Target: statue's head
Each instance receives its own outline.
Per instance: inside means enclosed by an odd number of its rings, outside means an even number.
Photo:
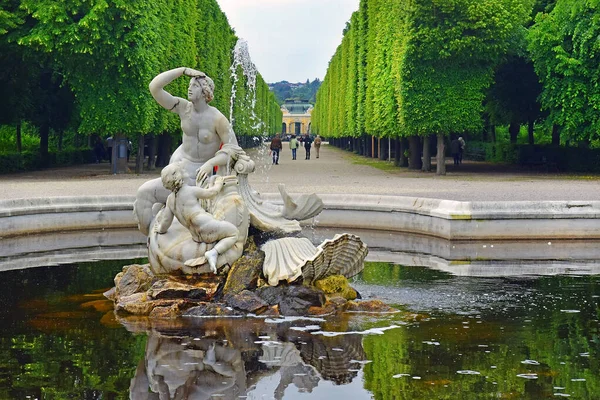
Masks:
[[[177,192],[183,185],[186,179],[186,174],[184,169],[179,162],[176,162],[165,166],[161,172],[161,179],[164,187],[169,190],[173,192]]]
[[[188,100],[193,101],[200,93],[204,98],[207,103],[213,100],[214,96],[214,81],[210,77],[206,76],[191,77],[188,92]]]

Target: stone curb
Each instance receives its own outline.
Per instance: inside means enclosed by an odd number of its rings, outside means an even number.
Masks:
[[[344,230],[353,228],[382,231],[416,233],[452,240],[525,239],[600,239],[600,201],[531,201],[509,202],[468,202],[410,197],[348,194],[344,195],[325,194],[320,195],[324,202],[324,209],[321,215],[303,224]],[[0,202],[0,236],[7,237],[54,232],[98,229],[127,229],[136,227],[132,212],[134,196],[80,196],[6,200]],[[279,194],[264,194],[263,199],[276,203],[281,201]]]

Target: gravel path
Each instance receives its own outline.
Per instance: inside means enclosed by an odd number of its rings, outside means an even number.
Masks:
[[[252,187],[262,193],[277,192],[277,183],[284,183],[289,193],[380,194],[446,199],[464,201],[572,200],[600,200],[600,176],[568,175],[519,170],[513,167],[493,165],[487,163],[467,162],[457,168],[447,161],[448,175],[438,176],[433,173],[413,172],[401,167],[386,171],[363,164],[366,159],[327,145],[321,147],[321,156],[318,160],[313,152],[311,160],[304,160],[304,149],[298,149],[298,160],[291,160],[291,153],[285,141],[280,165],[272,165],[267,147],[247,151],[257,165],[256,172],[249,177]],[[108,163],[103,163],[5,175],[0,176],[0,199],[64,196],[99,195],[134,195],[137,189],[143,182],[159,176],[158,170],[139,175],[132,173],[111,176]]]

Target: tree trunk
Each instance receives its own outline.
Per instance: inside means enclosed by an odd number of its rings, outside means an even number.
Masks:
[[[409,149],[409,153],[408,168],[411,170],[420,170],[422,165],[421,156],[421,151],[420,140],[419,136],[414,135],[408,137]]]
[[[529,145],[534,145],[534,124],[535,124],[533,120],[530,120],[528,123],[528,141]]]
[[[157,140],[155,135],[151,134],[149,140],[150,138],[148,145],[148,162],[147,166],[148,170],[154,170],[156,167],[156,158]]]
[[[371,136],[371,155],[370,153],[371,158],[375,158],[376,156],[375,138],[375,136]]]
[[[163,132],[158,139],[158,144],[156,166],[161,167],[168,165],[171,152],[171,137],[167,132]]]
[[[40,151],[41,165],[46,168],[49,164],[48,145],[49,147],[49,132],[50,128],[48,123],[44,122],[40,127]]]
[[[394,141],[394,164],[397,168],[401,166],[400,162],[401,162],[400,156],[401,158],[401,151],[400,147],[401,143],[401,138],[396,138]]]
[[[118,146],[118,142],[120,137],[121,136],[117,134],[113,134],[113,137],[111,151],[111,173],[113,174],[117,174],[117,164]]]
[[[408,167],[408,159],[406,155],[406,151],[408,147],[408,142],[407,138],[403,137],[401,138],[400,139],[400,146],[399,153],[400,151],[399,160],[399,166],[402,167]]]
[[[492,124],[491,126],[490,124],[490,130],[491,140],[494,144],[496,141],[496,126]]]
[[[438,175],[446,175],[445,156],[445,149],[444,134],[437,134],[437,155],[436,162],[437,160],[436,173]]]
[[[515,144],[517,143],[517,139],[520,129],[520,123],[516,122],[511,122],[509,126],[510,143]]]
[[[21,133],[22,125],[20,120],[16,125],[16,142],[17,152],[20,153],[22,152],[22,137]]]
[[[145,138],[143,134],[139,134],[138,137],[138,147],[136,156],[136,160],[135,173],[140,175],[143,171],[144,155],[144,142],[145,142],[144,138]]]
[[[552,128],[552,145],[557,146],[561,145],[560,144],[560,127],[556,124],[554,124]]]
[[[58,144],[58,149],[59,151],[62,150],[63,137],[64,133],[62,129],[59,133]]]
[[[422,155],[423,153],[422,171],[425,172],[429,172],[431,169],[431,157],[430,146],[429,148],[430,142],[429,135],[425,135],[423,138],[422,144],[423,148]]]

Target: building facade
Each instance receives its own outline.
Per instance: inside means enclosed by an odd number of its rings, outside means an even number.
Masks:
[[[303,135],[307,133],[311,133],[311,114],[314,106],[305,100],[288,100],[280,107],[283,114],[282,133],[284,135],[288,134]]]

